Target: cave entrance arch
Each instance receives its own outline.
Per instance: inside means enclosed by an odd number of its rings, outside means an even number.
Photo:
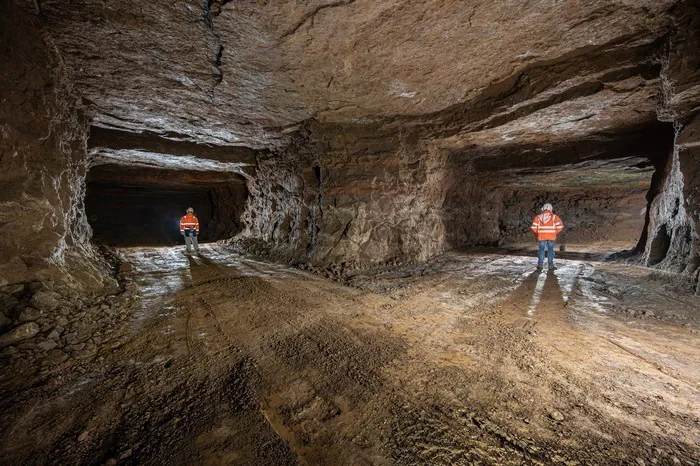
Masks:
[[[116,164],[103,164],[91,168],[87,175],[85,206],[88,222],[92,227],[94,240],[113,246],[168,246],[183,245],[184,241],[179,232],[179,222],[187,207],[193,207],[200,223],[200,242],[204,243],[232,237],[240,230],[240,219],[248,193],[243,179],[234,173],[226,172],[212,172],[180,171],[146,167],[138,167]]]

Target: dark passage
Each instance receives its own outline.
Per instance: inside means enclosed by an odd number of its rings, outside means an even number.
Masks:
[[[664,224],[657,232],[651,244],[649,253],[648,264],[652,266],[658,264],[664,260],[670,247],[671,242],[671,238],[668,233],[667,225]]]
[[[106,244],[121,246],[156,245],[176,245],[185,243],[179,232],[179,221],[188,207],[193,207],[200,223],[200,242],[214,241],[232,236],[240,230],[239,219],[247,194],[245,185],[235,174],[212,172],[177,172],[160,169],[114,165],[104,165],[93,168],[88,175],[85,205],[89,223],[93,229],[95,239]]]

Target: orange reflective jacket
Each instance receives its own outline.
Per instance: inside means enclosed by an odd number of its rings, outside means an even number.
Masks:
[[[182,217],[180,223],[180,232],[182,232],[186,229],[190,229],[194,228],[198,233],[200,229],[199,224],[197,217],[193,214],[188,213],[188,214]]]
[[[545,211],[535,217],[531,226],[532,231],[537,234],[538,241],[543,241],[547,240],[552,241],[556,239],[557,234],[561,232],[564,228],[563,223],[559,217],[550,211]]]

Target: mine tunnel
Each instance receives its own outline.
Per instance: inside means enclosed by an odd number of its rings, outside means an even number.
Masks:
[[[206,243],[233,237],[240,229],[240,216],[244,209],[247,196],[247,190],[243,177],[230,173],[180,171],[154,168],[134,167],[115,164],[105,164],[92,167],[86,177],[85,211],[96,241],[112,246],[171,246],[184,243],[179,228],[181,218],[188,207],[192,207],[200,223],[199,242]]]
[[[473,464],[700,465],[700,6],[693,0],[575,1],[314,0],[279,2],[177,0],[173,2],[0,0],[0,464],[190,465],[469,465]],[[199,225],[198,248],[179,232],[181,220],[190,206]]]
[[[646,245],[649,203],[673,152],[674,132],[673,125],[662,122],[651,122],[635,128],[628,128],[615,134],[593,134],[586,138],[545,146],[510,144],[495,147],[485,153],[481,148],[472,153],[461,151],[452,154],[454,183],[447,192],[443,214],[447,228],[446,235],[453,247],[468,247],[477,244],[501,246],[515,246],[531,242],[530,220],[547,201],[556,205],[558,215],[566,219],[566,226],[557,239],[561,246],[610,254],[643,250]],[[666,256],[655,254],[653,259],[659,262]],[[468,169],[463,166],[465,157],[469,162]],[[482,215],[485,208],[490,215]]]

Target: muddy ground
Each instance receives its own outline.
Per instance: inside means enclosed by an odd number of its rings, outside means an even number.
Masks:
[[[7,361],[1,378],[0,462],[4,464],[444,464],[699,464],[700,458],[700,298],[686,293],[669,278],[626,264],[601,262],[596,254],[568,253],[555,271],[535,272],[536,259],[524,251],[486,251],[448,254],[425,264],[357,275],[341,284],[304,271],[244,258],[220,246],[204,246],[202,258],[187,258],[180,247],[123,249],[120,253],[134,265],[133,279],[139,284],[141,299],[129,319],[128,338],[72,365],[14,372]]]

